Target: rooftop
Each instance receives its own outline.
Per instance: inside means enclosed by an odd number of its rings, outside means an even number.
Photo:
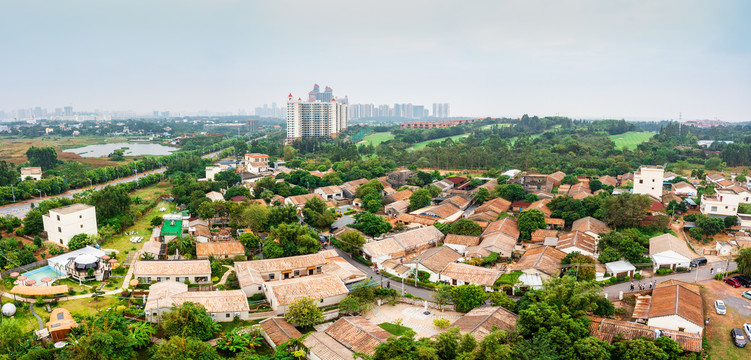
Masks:
[[[269,259],[247,261],[235,263],[235,267],[238,271],[242,271],[245,268],[252,268],[264,274],[268,273],[277,272],[295,269],[302,269],[312,267],[322,266],[326,264],[326,258],[320,253],[314,253],[316,254],[311,254]]]
[[[515,330],[516,322],[519,316],[502,307],[498,306],[483,306],[472,310],[453,323],[452,326],[458,328],[461,333],[467,333],[472,334],[479,342],[496,329],[505,330]]]
[[[409,261],[410,264],[419,264],[427,268],[436,274],[440,272],[449,264],[457,261],[461,256],[459,253],[447,246],[441,246],[428,249],[419,254]]]
[[[392,334],[373,324],[364,318],[359,316],[354,316],[350,317],[344,317],[338,320],[324,332],[354,352],[372,355],[375,353],[375,347],[386,341]]]
[[[528,248],[514,267],[514,270],[535,269],[550,276],[558,276],[561,268],[561,261],[567,254],[550,246],[545,246],[533,245]]]
[[[210,275],[211,271],[211,268],[209,260],[139,260],[134,263],[134,276],[145,275],[170,275],[175,276],[198,275]]]
[[[298,339],[303,335],[292,325],[287,322],[284,318],[278,317],[273,317],[262,321],[259,324],[263,329],[266,334],[276,346],[277,346],[287,341],[292,338]]]
[[[441,275],[452,279],[461,280],[467,283],[469,283],[486,286],[492,286],[502,273],[499,271],[494,269],[476,266],[460,263],[450,263],[441,271]]]
[[[79,211],[91,209],[95,207],[87,204],[77,203],[69,205],[49,210],[57,214],[64,215],[71,214]]]
[[[278,305],[288,305],[303,297],[309,297],[316,300],[341,295],[346,295],[348,290],[343,282],[335,275],[314,275],[264,283],[269,291],[278,301]]]
[[[244,247],[240,242],[236,241],[221,241],[223,242],[218,242],[196,243],[196,256],[206,256],[223,255],[227,256],[236,255],[244,255],[245,251]]]

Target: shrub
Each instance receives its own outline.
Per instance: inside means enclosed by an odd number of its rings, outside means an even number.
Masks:
[[[658,269],[656,273],[658,274],[656,275],[667,275],[673,273],[673,270],[671,269]]]
[[[635,273],[634,275],[634,279],[636,280],[640,280],[642,277],[643,276],[639,273]]]
[[[442,318],[437,318],[433,320],[434,327],[435,326],[440,329],[444,329],[448,327],[450,325],[450,321],[448,319]]]
[[[697,215],[698,214],[687,214],[683,216],[683,220],[685,221],[692,222],[696,221]]]
[[[354,256],[354,259],[359,262],[368,266],[372,266],[373,265],[372,262],[369,261],[361,256]]]
[[[627,313],[627,310],[625,308],[619,307],[617,308],[615,308],[614,311],[615,314],[622,315]]]
[[[684,267],[678,267],[676,270],[676,272],[686,272],[688,269]]]
[[[619,280],[615,277],[610,277],[607,281],[611,284],[616,284],[618,281]]]
[[[611,316],[615,313],[615,308],[613,304],[606,298],[602,297],[596,301],[597,308],[592,312],[596,315],[601,316]]]

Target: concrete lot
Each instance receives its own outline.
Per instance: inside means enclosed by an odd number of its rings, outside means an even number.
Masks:
[[[416,338],[425,337],[432,337],[441,331],[433,325],[433,320],[437,318],[444,318],[449,319],[452,323],[461,317],[462,313],[450,311],[440,311],[429,308],[430,314],[425,316],[423,307],[419,307],[409,304],[398,303],[397,305],[393,306],[385,304],[381,306],[377,306],[363,316],[376,325],[384,322],[391,323],[398,319],[402,319],[401,325],[412,328],[417,334]]]

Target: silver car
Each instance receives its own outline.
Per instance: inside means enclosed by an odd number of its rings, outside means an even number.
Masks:
[[[723,301],[721,300],[717,300],[714,302],[714,306],[717,314],[721,315],[725,315],[726,313],[726,307]]]
[[[743,326],[743,330],[744,330],[746,334],[748,339],[751,339],[751,323],[745,323]]]

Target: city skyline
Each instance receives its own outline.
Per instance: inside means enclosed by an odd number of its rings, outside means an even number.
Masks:
[[[286,95],[318,80],[349,96],[350,103],[389,104],[411,102],[416,104],[451,103],[451,113],[463,116],[519,117],[523,114],[570,116],[574,118],[679,119],[718,119],[729,121],[749,121],[751,86],[751,44],[745,38],[751,29],[744,16],[751,11],[750,2],[663,1],[658,3],[581,1],[543,2],[471,1],[458,6],[455,2],[391,1],[364,4],[336,1],[309,3],[288,2],[192,1],[127,4],[101,4],[88,1],[27,3],[18,2],[5,5],[6,19],[0,25],[6,55],[0,65],[0,109],[6,112],[40,106],[121,111],[149,114],[156,110],[174,113],[234,113],[266,103],[283,103]],[[336,41],[307,41],[314,34],[326,34]]]

